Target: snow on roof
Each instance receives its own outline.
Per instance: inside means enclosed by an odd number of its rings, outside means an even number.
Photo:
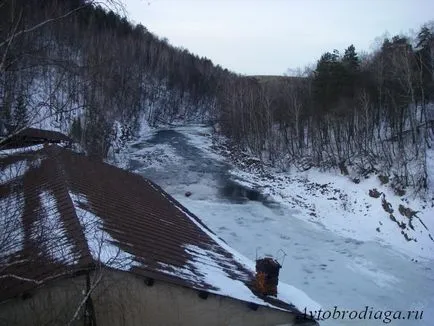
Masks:
[[[25,159],[29,168],[14,181],[0,185],[0,203],[3,207],[5,220],[12,215],[12,206],[19,216],[14,219],[23,225],[28,225],[32,232],[32,240],[26,239],[27,234],[23,234],[21,225],[17,230],[13,248],[1,248],[0,256],[12,259],[16,253],[26,260],[25,277],[39,279],[85,269],[97,264],[244,301],[288,311],[297,314],[305,308],[316,309],[319,305],[297,290],[285,284],[279,285],[277,298],[258,296],[252,291],[255,269],[253,263],[235,251],[219,238],[196,217],[154,183],[139,176],[57,146],[52,145],[33,151],[33,157],[28,153],[24,156],[20,154],[0,157],[0,167]],[[16,295],[34,285],[0,279],[0,286],[5,289],[0,294],[0,301]],[[11,265],[10,273],[22,266]],[[14,199],[14,204],[7,204],[8,197]]]
[[[78,256],[72,244],[67,237],[64,225],[58,208],[56,199],[53,194],[47,191],[42,191],[39,196],[41,206],[39,212],[39,218],[33,220],[31,227],[32,231],[32,238],[41,244],[41,250],[58,262],[66,262],[70,264],[78,264]]]
[[[122,270],[129,270],[134,264],[134,256],[124,251],[117,246],[111,235],[102,228],[102,220],[88,209],[89,205],[88,201],[85,195],[68,192],[73,202],[77,216],[84,231],[88,246],[93,258],[94,259],[102,263],[111,267],[115,267]]]
[[[252,293],[252,291],[241,281],[233,278],[223,269],[219,265],[215,265],[215,261],[226,260],[225,257],[211,250],[205,250],[199,247],[192,245],[188,245],[184,248],[191,256],[189,263],[193,264],[201,274],[205,277],[206,281],[216,287],[218,290],[210,290],[210,292],[234,298],[245,301],[264,305],[268,305],[267,303]]]
[[[244,301],[271,306],[273,305],[256,296],[245,283],[232,277],[228,272],[219,265],[214,264],[217,261],[227,261],[229,266],[231,263],[228,258],[213,250],[205,250],[199,247],[192,245],[185,245],[185,250],[191,257],[189,264],[195,266],[198,272],[205,277],[207,283],[208,283],[218,290],[210,290],[210,292],[238,299]],[[255,267],[254,262],[239,253],[228,245],[185,208],[179,204],[172,202],[172,204],[184,214],[189,217],[191,221],[216,242],[216,245],[222,248],[231,254],[230,260],[234,260],[248,270],[254,273]],[[322,307],[300,290],[283,282],[279,282],[278,289],[278,299],[291,304],[301,311],[306,308],[312,311],[318,310]],[[189,274],[184,270],[177,270],[188,278]],[[193,278],[197,276],[194,273]],[[163,196],[167,197],[165,193]]]
[[[18,161],[8,165],[0,167],[1,174],[0,175],[0,184],[2,184],[10,182],[24,175],[28,168],[27,162],[25,161]]]
[[[28,152],[34,152],[38,150],[43,148],[43,145],[41,144],[37,144],[39,145],[33,145],[31,146],[14,148],[4,149],[0,146],[0,158],[14,154],[20,154]]]

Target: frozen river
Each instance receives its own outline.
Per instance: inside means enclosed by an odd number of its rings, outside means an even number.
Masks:
[[[371,320],[346,319],[322,321],[320,325],[382,325],[388,323],[384,315],[378,320],[374,320],[374,314],[377,310],[390,311],[402,310],[401,320],[391,320],[390,325],[418,325],[429,326],[434,325],[434,261],[412,261],[409,257],[375,242],[364,242],[342,237],[317,225],[294,217],[294,210],[280,204],[268,202],[259,193],[249,192],[235,184],[230,178],[228,171],[231,167],[221,160],[207,154],[190,142],[184,134],[175,130],[161,130],[149,139],[139,141],[131,145],[129,168],[158,184],[204,221],[217,235],[242,254],[254,261],[256,255],[272,254],[276,257],[281,249],[286,253],[280,279],[302,290],[326,309],[353,310],[362,311],[368,306],[368,315],[372,310]],[[407,310],[423,310],[423,320],[407,320]],[[184,195],[187,190],[193,194],[188,198]]]

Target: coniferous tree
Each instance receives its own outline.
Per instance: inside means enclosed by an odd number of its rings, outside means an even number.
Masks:
[[[422,101],[427,102],[434,100],[434,37],[433,33],[427,26],[423,26],[417,37],[416,53],[420,72],[420,86],[419,95]]]
[[[25,127],[28,123],[28,115],[26,105],[24,101],[24,96],[20,95],[17,100],[15,110],[14,108],[13,115],[13,121],[16,128],[21,128]]]
[[[342,63],[344,70],[343,82],[344,84],[343,89],[343,95],[350,98],[354,97],[356,90],[356,84],[359,78],[358,78],[360,63],[358,56],[355,49],[354,45],[350,45],[345,51],[345,53],[342,59]]]

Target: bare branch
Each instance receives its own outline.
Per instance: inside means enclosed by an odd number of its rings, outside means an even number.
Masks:
[[[102,274],[103,273],[99,272],[97,277],[95,281],[93,283],[90,288],[77,307],[77,308],[73,316],[67,325],[72,325],[77,318],[80,311],[86,303],[93,292],[100,282],[102,278]]]
[[[1,43],[0,44],[0,48],[8,44],[15,38],[23,34],[31,32],[48,24],[67,17],[80,10],[90,5],[83,5],[68,12],[58,17],[48,19],[31,27],[22,30],[18,32],[14,32],[10,37],[6,38],[6,40]]]
[[[62,276],[70,275],[69,274],[69,272],[64,272],[62,273],[56,274],[45,278],[40,280],[38,280],[21,276],[19,275],[8,273],[10,274],[4,274],[0,275],[0,279],[3,279],[10,278],[26,282],[35,283],[33,284],[39,285],[43,284],[51,280],[53,280]]]
[[[27,282],[29,282],[34,283],[38,285],[42,284],[45,280],[39,281],[37,280],[24,277],[13,274],[3,274],[5,275],[0,275],[0,279],[11,278],[22,281]]]
[[[4,52],[2,57],[2,61],[0,63],[0,73],[3,71],[5,64],[7,56],[7,54],[15,36],[16,36],[17,31],[20,21],[21,23],[22,15],[23,11],[21,9],[19,16],[19,17],[14,27],[13,28],[12,34],[10,38],[4,42],[2,44],[6,42],[7,42],[7,46],[5,51]],[[0,46],[1,47],[3,45],[0,45]]]

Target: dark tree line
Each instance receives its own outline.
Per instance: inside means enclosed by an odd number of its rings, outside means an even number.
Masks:
[[[132,134],[145,119],[151,125],[161,122],[171,122],[176,119],[187,121],[193,120],[198,121],[209,119],[211,113],[215,111],[216,90],[222,76],[230,73],[214,65],[210,60],[193,55],[184,49],[172,47],[165,39],[158,38],[141,25],[133,25],[125,18],[105,7],[95,6],[92,2],[80,0],[51,0],[47,1],[3,0],[0,15],[0,56],[2,64],[0,71],[0,127],[10,132],[28,124],[45,126],[48,120],[51,126],[69,132],[87,148],[89,152],[102,157],[106,155],[114,138],[118,136],[113,125],[115,121],[120,122],[124,133]],[[48,20],[54,20],[38,28],[33,28]]]
[[[420,190],[427,187],[426,149],[432,147],[434,86],[434,41],[433,30],[424,25],[414,42],[405,36],[396,36],[391,39],[385,39],[380,49],[361,58],[352,44],[342,54],[337,50],[323,54],[318,61],[315,69],[295,77],[286,77],[272,79],[233,77],[224,90],[219,113],[223,132],[240,145],[262,159],[286,169],[293,166],[303,169],[313,166],[326,168],[337,167],[346,175],[349,171],[361,175],[367,175],[374,172],[389,174],[399,189],[411,185]]]

